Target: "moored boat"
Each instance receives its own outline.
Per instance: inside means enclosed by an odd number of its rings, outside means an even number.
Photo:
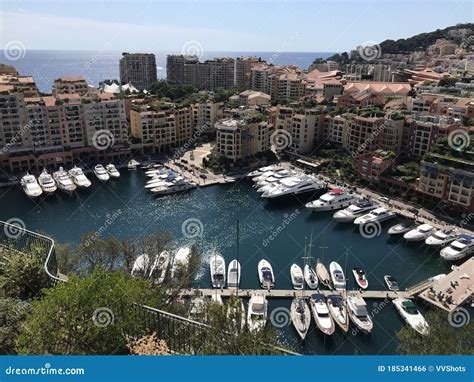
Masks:
[[[404,239],[408,241],[423,241],[426,239],[434,232],[435,228],[429,224],[422,224],[417,227],[411,230],[404,234]]]
[[[335,323],[345,332],[347,332],[349,328],[349,319],[346,304],[343,297],[339,295],[334,294],[327,297],[327,302],[329,311]]]
[[[464,258],[473,254],[474,252],[474,238],[468,235],[464,234],[460,234],[458,238],[452,242],[451,242],[449,246],[444,247],[440,252],[440,256],[445,260],[450,261],[456,261]]]
[[[148,276],[150,267],[150,260],[148,254],[144,253],[143,254],[138,256],[135,261],[132,268],[131,275],[135,277],[141,276],[144,277]]]
[[[323,333],[327,335],[332,335],[335,329],[335,325],[333,320],[331,316],[326,302],[326,298],[321,294],[313,294],[310,299],[310,304],[313,317],[317,326],[321,331]]]
[[[346,288],[346,281],[344,273],[341,266],[337,262],[333,261],[330,264],[329,269],[333,285],[336,290],[345,290]]]
[[[241,266],[237,259],[233,259],[229,264],[228,268],[227,279],[227,283],[228,287],[238,288],[240,283],[241,273]]]
[[[435,246],[435,245],[440,246],[446,245],[455,240],[458,236],[458,232],[455,226],[449,226],[441,229],[433,233],[425,240],[425,244]]]
[[[366,303],[362,297],[354,296],[347,296],[347,304],[349,316],[352,321],[356,326],[360,330],[364,333],[367,334],[371,332],[373,328],[373,323],[371,318],[368,312]]]
[[[91,186],[91,181],[87,178],[82,169],[76,166],[73,167],[73,168],[68,171],[68,173],[72,180],[78,187],[83,188],[87,188]]]
[[[270,289],[274,287],[275,280],[274,276],[273,269],[269,262],[263,259],[258,263],[258,274],[261,287],[261,288],[266,289]]]
[[[407,324],[416,331],[420,334],[425,335],[429,334],[429,327],[426,321],[423,316],[418,310],[414,304],[410,299],[404,298],[397,298],[393,300],[394,306]]]
[[[210,262],[210,267],[211,283],[214,288],[224,288],[225,284],[225,279],[226,267],[224,258],[219,254],[215,253],[211,255]]]
[[[103,166],[104,165],[99,164],[94,167],[94,173],[98,179],[102,181],[106,181],[110,179],[110,177],[109,175]]]
[[[368,199],[361,199],[352,203],[351,205],[344,209],[336,212],[333,216],[336,221],[341,222],[352,222],[358,217],[362,216],[367,213],[379,207]]]
[[[341,188],[333,188],[328,192],[324,194],[316,200],[308,203],[305,206],[313,211],[328,211],[335,210],[348,207],[352,203],[356,200],[355,194]]]
[[[305,264],[303,272],[304,274],[304,278],[307,285],[310,289],[317,289],[318,285],[318,279],[315,271],[311,268],[309,264]]]
[[[35,198],[41,195],[43,192],[42,188],[41,188],[36,179],[35,176],[28,173],[26,173],[26,175],[21,178],[21,186],[23,189],[26,195],[31,198]]]
[[[307,303],[305,298],[301,297],[296,297],[292,300],[290,312],[293,325],[301,339],[304,340],[308,332],[310,326],[311,318],[311,314],[310,309]]]
[[[290,269],[290,273],[292,284],[294,289],[299,290],[303,289],[304,283],[303,272],[301,268],[301,267],[294,263],[291,267]]]
[[[185,270],[188,266],[190,258],[191,252],[190,248],[188,247],[183,247],[178,250],[173,259],[170,274],[172,279],[174,279],[178,274],[181,270]]]
[[[45,168],[39,176],[38,179],[38,183],[42,189],[45,194],[50,195],[54,193],[57,189],[56,183],[55,182],[53,178],[48,172]]]
[[[392,291],[397,291],[399,290],[399,286],[397,281],[393,276],[389,275],[384,275],[384,280],[386,284],[388,289]]]
[[[171,254],[167,251],[163,251],[156,257],[154,262],[150,270],[150,276],[154,281],[155,284],[158,285],[162,284],[166,276],[169,265],[171,260]]]
[[[120,177],[120,173],[117,169],[114,164],[109,163],[105,168],[107,172],[111,178],[118,178]]]
[[[322,262],[318,261],[320,260],[318,259],[316,267],[316,273],[319,280],[322,284],[329,288],[331,285],[331,278],[329,273],[327,269]]]
[[[363,269],[359,268],[354,268],[352,271],[353,274],[356,282],[359,287],[363,289],[367,289],[368,285],[368,282],[365,271]]]
[[[53,173],[53,177],[59,189],[64,192],[70,195],[71,194],[76,190],[76,186],[67,173],[63,168],[64,167],[60,167],[59,170]]]
[[[247,324],[250,331],[253,332],[260,331],[265,327],[267,318],[268,304],[266,299],[263,293],[256,292],[251,295],[248,306],[247,317]]]
[[[389,228],[390,229],[386,232],[390,235],[397,235],[404,234],[408,232],[413,229],[413,225],[405,222],[401,222],[403,223],[399,223]]]

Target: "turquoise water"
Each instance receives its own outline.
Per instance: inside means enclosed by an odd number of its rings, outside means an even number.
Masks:
[[[257,263],[262,258],[270,260],[275,272],[277,289],[291,289],[289,269],[293,261],[303,265],[304,241],[313,234],[312,255],[323,259],[327,266],[331,260],[338,261],[347,272],[348,289],[356,288],[351,269],[356,266],[364,268],[368,275],[369,289],[385,290],[383,275],[390,274],[397,278],[402,289],[428,277],[448,271],[448,266],[438,255],[439,251],[420,244],[408,244],[399,238],[388,237],[385,230],[396,221],[383,223],[383,232],[377,237],[365,240],[353,224],[335,224],[331,212],[311,213],[303,207],[307,199],[298,198],[270,201],[264,201],[247,180],[223,186],[213,186],[158,198],[154,197],[143,188],[147,178],[140,172],[123,171],[120,180],[100,184],[95,178],[89,190],[81,190],[71,198],[61,193],[34,201],[28,199],[18,187],[0,189],[0,220],[7,220],[14,217],[23,220],[29,230],[47,232],[60,242],[77,243],[81,234],[90,231],[99,231],[103,237],[114,235],[120,238],[134,237],[162,229],[170,230],[177,245],[197,243],[202,255],[202,265],[196,282],[198,286],[211,287],[207,261],[213,249],[220,251],[228,263],[236,254],[235,221],[240,219],[240,259],[242,266],[241,288],[258,288]],[[367,300],[369,309],[373,311],[375,328],[370,336],[348,334],[344,336],[338,328],[333,336],[326,338],[313,326],[304,344],[300,343],[291,325],[278,329],[283,342],[293,345],[297,351],[314,354],[392,354],[397,346],[393,336],[403,323],[390,302]],[[196,224],[200,236],[191,238],[185,236],[181,227],[187,219],[198,219],[203,225]],[[270,310],[290,306],[290,300],[270,299]]]

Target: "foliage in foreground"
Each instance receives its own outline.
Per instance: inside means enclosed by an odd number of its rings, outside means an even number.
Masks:
[[[10,298],[0,298],[0,354],[16,354],[15,346],[15,342],[20,330],[21,323],[25,318],[29,310],[30,306],[29,302]]]
[[[447,316],[446,312],[437,309],[429,312],[424,316],[429,324],[429,334],[425,336],[418,335],[415,331],[408,326],[403,327],[396,335],[399,341],[398,352],[404,355],[474,355],[474,336],[473,338],[474,325],[472,321],[466,325],[456,328],[450,325]]]

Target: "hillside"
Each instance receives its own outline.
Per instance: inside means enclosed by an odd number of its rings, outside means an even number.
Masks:
[[[396,54],[399,53],[408,53],[416,51],[426,50],[430,45],[434,44],[437,39],[445,38],[453,41],[459,44],[463,41],[461,37],[452,37],[448,35],[449,30],[468,28],[472,31],[474,30],[474,24],[470,23],[466,24],[460,24],[431,32],[423,33],[416,35],[406,39],[392,40],[386,40],[380,43],[382,53]]]

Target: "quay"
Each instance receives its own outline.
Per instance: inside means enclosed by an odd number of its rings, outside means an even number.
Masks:
[[[452,266],[452,270],[447,276],[432,283],[430,287],[422,292],[419,297],[428,302],[436,306],[449,312],[451,312],[461,305],[470,300],[474,293],[472,280],[474,277],[474,258],[471,258],[459,266]]]

